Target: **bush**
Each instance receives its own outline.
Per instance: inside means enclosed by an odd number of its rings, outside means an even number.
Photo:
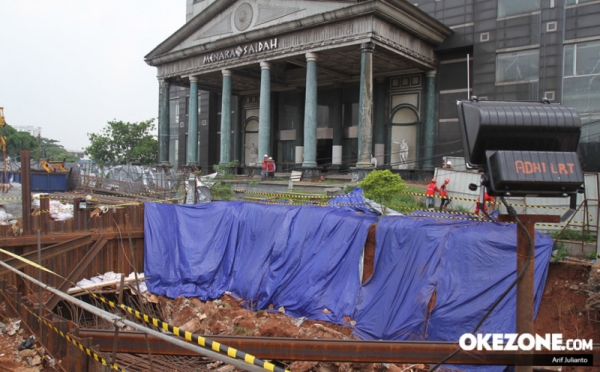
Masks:
[[[406,185],[400,176],[391,172],[390,170],[374,170],[367,175],[364,180],[357,184],[363,189],[364,196],[375,201],[385,207],[390,205],[392,201],[397,198],[402,197],[401,193],[406,189]]]
[[[561,235],[561,231],[553,231],[549,233],[554,239],[574,241],[582,241],[582,234],[585,243],[591,243],[596,241],[596,237],[588,231],[577,230],[571,229],[565,229]],[[559,236],[560,233],[560,238]]]
[[[217,181],[210,187],[211,195],[211,200],[230,200],[234,197],[230,184],[222,181]]]
[[[213,165],[213,169],[218,173],[220,177],[225,178],[235,178],[236,168],[238,165],[238,160],[233,160],[233,161],[226,163]]]
[[[403,192],[403,193],[396,196],[391,200],[388,206],[389,208],[397,210],[402,213],[409,213],[415,210],[425,209],[425,203],[421,199],[407,193],[415,193],[419,194],[422,193],[422,190],[416,187],[407,186]]]
[[[550,261],[551,263],[555,263],[561,260],[567,256],[568,252],[566,247],[565,244],[564,244],[560,242],[556,242],[554,245],[552,255]]]

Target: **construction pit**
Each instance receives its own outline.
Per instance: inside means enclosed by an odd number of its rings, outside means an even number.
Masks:
[[[121,303],[177,328],[179,332],[191,332],[250,353],[280,368],[295,371],[345,371],[426,370],[457,347],[451,342],[426,342],[429,330],[418,339],[410,338],[395,349],[396,358],[367,362],[354,361],[365,356],[352,348],[373,350],[372,359],[385,358],[385,352],[356,333],[363,322],[351,313],[339,313],[334,306],[317,306],[309,316],[299,316],[298,309],[276,301],[259,302],[227,290],[214,298],[201,300],[202,296],[166,295],[152,291],[153,284],[147,283],[151,293],[140,296],[132,285],[121,296],[114,286],[93,290],[94,294],[101,295],[116,303]],[[51,328],[42,328],[42,338],[32,347],[36,354],[11,349],[20,346],[29,334],[39,334],[36,313],[39,300],[37,286],[24,283],[5,273],[2,289],[2,315],[5,326],[18,317],[23,321],[22,331],[12,335],[2,334],[2,342],[8,352],[0,352],[0,365],[7,370],[96,370],[104,367],[95,359],[102,358],[109,364],[113,360],[122,370],[211,370],[230,371],[238,368],[219,361],[171,347],[160,341],[141,335],[124,326],[116,335],[114,324],[91,315],[47,293],[43,294],[42,303],[54,302],[53,311],[44,310],[43,317],[52,327],[64,327],[89,353],[59,340]],[[42,256],[42,266],[52,268],[62,276],[77,280],[112,270],[124,273],[149,269],[147,281],[154,279],[148,257],[148,218],[142,205],[110,209],[99,219],[106,219],[89,225],[90,216],[75,217],[69,234],[56,234],[57,224],[51,228],[54,233],[40,236],[41,245],[52,255]],[[565,338],[599,339],[597,300],[599,267],[577,263],[546,264],[550,252],[545,247],[546,261],[535,260],[546,268],[545,287],[539,302],[535,333],[562,333]],[[378,274],[377,241],[374,237],[375,225],[367,218],[359,224],[366,227],[359,237],[363,267],[352,271],[351,276],[358,278],[357,291],[373,282]],[[8,229],[3,239],[4,247],[22,247],[19,253],[35,258],[37,236],[21,236],[17,243]],[[442,302],[444,293],[434,291],[419,300],[427,319],[431,319]],[[88,294],[78,294],[88,302],[117,314],[126,315]],[[47,273],[43,273],[42,281],[56,287],[73,287]],[[466,356],[459,356],[454,362],[464,363],[455,367],[450,364],[443,365],[443,369],[471,370]],[[76,277],[71,275],[76,265],[90,256],[95,256]],[[444,224],[433,215],[418,218],[437,225]],[[24,271],[37,278],[37,268],[25,267]],[[414,346],[427,347],[428,360]],[[378,308],[376,304],[362,309],[363,314]],[[127,318],[143,324],[131,311]],[[488,253],[486,259],[492,265],[499,265]],[[454,225],[453,230],[464,231],[464,225]],[[307,359],[307,355],[320,355],[316,360]],[[296,276],[309,283],[310,277]],[[152,256],[168,258],[153,251]],[[348,225],[348,218],[345,214],[341,219]],[[183,207],[187,214],[191,207]],[[314,304],[323,298],[314,298]],[[382,301],[380,308],[388,306]],[[334,316],[336,321],[326,321]]]

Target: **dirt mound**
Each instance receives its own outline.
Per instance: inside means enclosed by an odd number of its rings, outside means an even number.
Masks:
[[[260,310],[255,312],[245,309],[241,299],[235,299],[225,294],[219,299],[207,302],[203,302],[195,298],[189,298],[179,297],[175,299],[170,299],[163,297],[159,297],[159,304],[163,319],[169,323],[185,331],[208,335],[235,335],[272,337],[342,339],[352,339],[352,328],[319,321],[314,321],[303,318],[295,319],[285,315],[285,308],[271,311]],[[352,322],[348,316],[348,322]]]

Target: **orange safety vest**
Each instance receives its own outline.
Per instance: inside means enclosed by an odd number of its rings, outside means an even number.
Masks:
[[[428,186],[426,193],[426,195],[431,195],[433,196],[437,190],[439,193],[439,190],[436,185],[435,183],[431,182]]]
[[[440,196],[445,197],[447,196],[446,184],[443,184],[440,188],[440,192],[439,190]]]

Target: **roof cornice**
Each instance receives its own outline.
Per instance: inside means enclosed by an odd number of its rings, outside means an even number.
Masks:
[[[404,0],[371,0],[347,7],[272,26],[235,35],[218,40],[169,53],[170,50],[200,27],[205,22],[224,9],[222,5],[218,10],[211,7],[194,18],[145,57],[146,62],[150,65],[155,66],[192,56],[198,55],[246,43],[316,26],[366,15],[374,15],[413,33],[435,46],[441,44],[445,38],[453,33],[451,29],[441,23]],[[232,3],[236,0],[223,0],[216,3]],[[211,15],[204,15],[210,11]]]

